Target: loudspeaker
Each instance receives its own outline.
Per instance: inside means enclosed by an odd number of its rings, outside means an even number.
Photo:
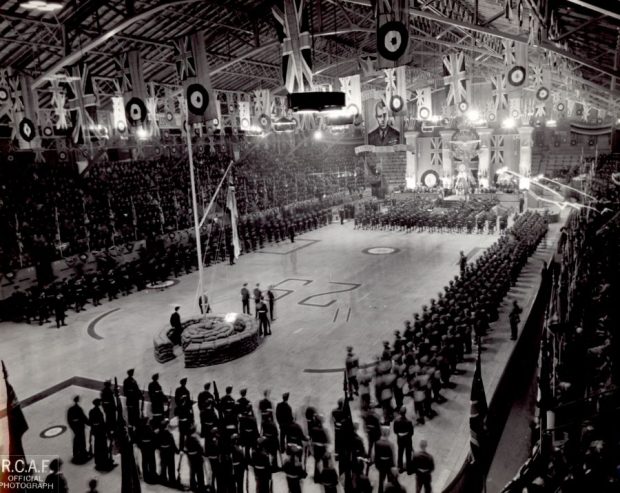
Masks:
[[[299,112],[303,111],[310,112],[317,112],[329,110],[336,110],[344,108],[345,104],[345,94],[342,92],[333,91],[331,92],[316,92],[290,93],[288,96],[288,107],[295,112]]]

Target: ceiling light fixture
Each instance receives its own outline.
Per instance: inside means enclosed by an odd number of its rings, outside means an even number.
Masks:
[[[29,1],[20,3],[20,7],[29,10],[43,12],[54,12],[63,9],[63,4],[56,2],[50,2],[43,0],[31,0]]]

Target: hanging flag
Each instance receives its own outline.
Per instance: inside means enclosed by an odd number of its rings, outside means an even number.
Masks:
[[[509,103],[508,102],[508,95],[506,89],[507,76],[504,74],[499,74],[490,78],[492,90],[492,94],[495,113],[497,114],[501,111],[508,110]]]
[[[491,135],[491,164],[501,167],[504,163],[504,135]]]
[[[409,13],[408,9],[409,5],[409,0],[381,0],[377,6],[377,29],[376,36],[377,44],[378,64],[379,68],[393,68],[411,63],[410,62],[409,55]]]
[[[123,416],[121,399],[120,399],[118,383],[115,376],[115,382],[114,391],[116,403],[117,415],[117,427],[115,435],[117,442],[117,446],[120,451],[121,459],[121,493],[141,493],[141,485],[134,453],[133,446],[125,420]]]
[[[488,409],[484,387],[481,372],[481,354],[479,349],[471,392],[470,431],[470,437],[471,453],[474,461],[477,461],[481,456],[484,443],[484,438],[486,431],[486,420]]]
[[[8,380],[8,373],[3,360],[2,363],[2,378],[0,381],[0,410],[6,410],[6,419],[0,419],[0,456],[3,456],[3,464],[0,468],[0,484],[20,483],[15,480],[9,481],[9,476],[15,477],[13,467],[17,461],[25,461],[25,455],[23,447],[22,438],[24,434],[28,429],[28,425],[22,411],[20,403],[13,388]],[[17,488],[10,491],[22,492],[24,489]],[[8,468],[6,463],[4,461],[8,461]]]
[[[511,40],[503,40],[503,59],[506,70],[507,80],[510,90],[517,90],[522,87],[527,79],[528,55],[528,44],[522,43]]]
[[[239,128],[242,130],[249,130],[251,123],[251,106],[250,101],[239,101],[238,105],[239,107]]]
[[[305,7],[305,0],[285,0],[272,8],[272,13],[276,21],[277,34],[282,46],[282,73],[286,90],[290,93],[311,90],[313,86],[312,79],[312,53],[308,17]]]
[[[434,166],[441,167],[443,162],[442,140],[441,137],[431,137],[431,165]]]
[[[358,62],[360,70],[361,79],[365,81],[369,79],[377,77],[381,75],[381,72],[377,68],[377,56],[362,56],[358,58]]]
[[[416,99],[417,115],[417,119],[424,120],[429,119],[432,114],[432,88],[429,86],[421,89],[416,89]]]
[[[228,187],[227,197],[226,202],[226,207],[228,208],[230,215],[232,234],[232,240],[234,251],[234,255],[235,259],[239,258],[241,249],[240,248],[240,241],[239,237],[237,224],[238,220],[238,212],[236,199],[235,192],[235,188],[232,183]]]
[[[458,105],[462,102],[469,103],[469,87],[466,70],[465,57],[462,52],[448,55],[443,58],[444,79],[444,83],[448,88],[448,93],[446,99],[446,106]]]
[[[72,137],[74,143],[78,143],[81,137],[88,142],[91,132],[98,138],[102,138],[103,136],[88,111],[89,108],[98,106],[97,96],[92,92],[92,83],[87,65],[73,67],[72,73],[74,78],[68,82],[70,88],[73,94],[73,99],[69,100],[69,106],[68,110],[74,113]]]
[[[362,109],[361,86],[361,79],[360,75],[352,75],[354,76],[343,77],[339,78],[341,91],[345,93],[345,103],[347,108],[354,116],[361,115]]]

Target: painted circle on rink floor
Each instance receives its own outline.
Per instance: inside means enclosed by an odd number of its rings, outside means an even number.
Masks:
[[[64,433],[67,429],[67,427],[63,425],[54,425],[56,426],[49,427],[45,429],[40,433],[40,437],[46,439],[54,438]]]
[[[393,254],[399,252],[400,250],[396,248],[390,247],[374,247],[363,250],[364,253],[374,255],[384,255]]]
[[[146,288],[150,290],[165,289],[173,286],[179,283],[179,280],[175,279],[168,279],[166,280],[154,283],[147,284]]]

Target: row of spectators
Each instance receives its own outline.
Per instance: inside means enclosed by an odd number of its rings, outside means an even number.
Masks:
[[[620,171],[620,159],[616,156],[602,156],[596,164],[592,180],[588,180],[588,190],[599,199],[591,204],[597,211],[585,208],[573,212],[562,231],[558,249],[559,260],[553,271],[553,285],[547,334],[541,350],[539,418],[537,424],[532,455],[515,478],[504,488],[504,492],[579,492],[583,491],[614,492],[620,488],[620,430],[617,425],[620,414],[620,394],[617,387],[620,376],[617,303],[619,298],[620,261],[619,257],[620,229],[618,222],[620,201],[620,187],[611,180],[611,175]]]
[[[356,227],[365,228],[394,229],[410,231],[454,232],[481,233],[485,231],[493,234],[498,217],[495,206],[499,203],[496,199],[473,198],[468,201],[454,201],[447,203],[439,199],[433,199],[415,194],[412,199],[393,201],[387,211],[383,212],[377,209],[370,209],[357,216],[355,221]],[[500,231],[504,232],[508,222],[508,214],[504,213],[499,216],[499,225]]]
[[[105,162],[93,165],[80,177],[73,165],[59,163],[53,166],[46,164],[22,163],[18,166],[3,167],[0,171],[0,226],[5,233],[0,240],[0,271],[9,272],[21,267],[36,264],[42,257],[54,259],[88,251],[96,251],[137,240],[190,227],[192,220],[189,168],[185,157],[160,158],[152,160]],[[232,168],[239,214],[243,216],[308,200],[354,193],[364,186],[363,168],[356,168],[356,159],[351,146],[324,146],[310,145],[280,156],[260,147],[248,148]],[[199,210],[206,208],[231,160],[230,155],[224,153],[210,154],[195,154]],[[218,195],[213,212],[224,210],[226,193]]]

